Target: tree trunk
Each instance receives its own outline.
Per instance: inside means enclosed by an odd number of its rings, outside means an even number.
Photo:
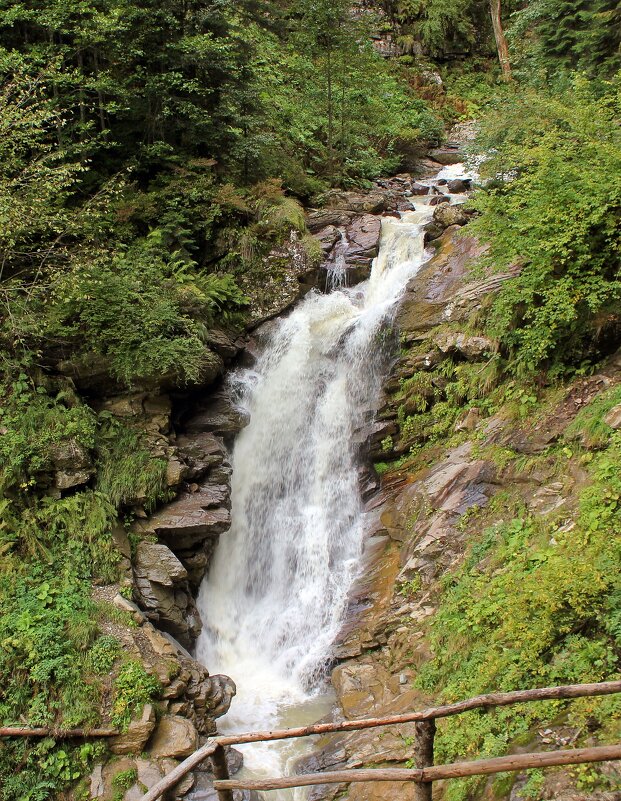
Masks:
[[[327,56],[327,107],[328,125],[327,138],[328,156],[330,164],[330,169],[332,173],[334,166],[333,139],[334,108],[333,105],[333,86],[332,63],[332,54],[331,49],[328,49]]]
[[[98,104],[100,128],[102,134],[106,129],[105,113],[104,104],[104,97],[98,82],[97,90]],[[97,50],[94,50],[93,55],[94,70],[97,81],[99,81],[99,63]]]
[[[507,82],[512,81],[512,75],[509,57],[509,52],[507,43],[502,24],[501,13],[501,0],[490,0],[490,9],[494,33],[503,79]]]

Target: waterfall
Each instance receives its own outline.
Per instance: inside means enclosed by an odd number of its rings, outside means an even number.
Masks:
[[[320,716],[312,701],[329,659],[330,647],[341,626],[348,596],[362,550],[363,511],[360,499],[354,432],[372,419],[385,365],[384,332],[390,331],[396,305],[408,282],[424,261],[424,224],[432,218],[433,210],[423,197],[409,213],[383,219],[379,253],[368,281],[353,288],[340,287],[327,294],[312,292],[279,323],[255,367],[232,375],[232,389],[250,421],[238,436],[233,453],[232,528],[220,540],[209,574],[201,586],[198,603],[204,627],[197,644],[197,657],[214,673],[223,672],[235,680],[239,692],[221,726],[223,730],[247,730],[308,722]],[[245,751],[246,765],[273,776],[282,771],[282,753],[273,745],[254,746]],[[291,710],[307,710],[293,716]]]

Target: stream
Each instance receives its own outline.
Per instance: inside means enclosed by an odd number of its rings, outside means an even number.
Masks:
[[[310,724],[329,712],[334,702],[327,679],[331,647],[342,625],[351,586],[356,577],[362,551],[365,520],[359,489],[356,432],[372,421],[394,342],[392,323],[400,297],[425,260],[424,227],[433,217],[430,195],[411,199],[413,210],[383,218],[379,252],[367,281],[348,289],[338,277],[328,295],[313,291],[275,325],[270,340],[253,368],[236,371],[230,378],[230,389],[250,423],[237,436],[232,459],[232,528],[222,537],[197,599],[203,625],[195,656],[213,672],[233,677],[239,691],[219,728],[223,733]],[[286,774],[288,762],[309,751],[308,740],[243,746],[245,772],[264,777]],[[433,179],[425,182],[432,190],[439,180],[464,177],[463,164],[445,168]],[[290,792],[269,794],[277,798],[293,797]],[[452,194],[450,203],[463,202],[464,197]]]

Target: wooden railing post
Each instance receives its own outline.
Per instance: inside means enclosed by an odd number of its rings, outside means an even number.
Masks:
[[[420,721],[415,723],[415,732],[414,757],[415,767],[421,769],[432,767],[434,763],[434,742],[436,727],[434,719]],[[427,782],[419,782],[415,783],[414,794],[416,801],[432,801],[432,781]]]
[[[218,745],[213,752],[210,757],[214,775],[216,780],[227,780],[230,778],[228,768],[225,749],[222,745]],[[219,801],[233,801],[233,790],[218,789],[217,792]]]
[[[526,702],[601,696],[621,692],[621,680],[588,684],[570,685],[497,693],[490,693],[443,706],[380,718],[339,721],[294,728],[223,735],[212,738],[148,790],[140,801],[158,801],[162,795],[207,758],[212,759],[215,789],[220,801],[233,801],[232,790],[270,790],[329,784],[361,782],[415,782],[416,801],[432,801],[432,782],[450,779],[559,766],[621,760],[621,744],[562,751],[521,754],[475,761],[434,766],[435,720],[477,709],[486,709]],[[416,769],[355,769],[267,779],[230,779],[224,749],[228,746],[290,739],[320,734],[362,730],[391,725],[416,722],[414,754]],[[0,736],[55,736],[69,737],[112,736],[116,730],[58,730],[22,727],[0,727]]]

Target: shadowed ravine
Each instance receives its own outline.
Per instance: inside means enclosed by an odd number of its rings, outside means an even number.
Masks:
[[[233,455],[232,527],[219,544],[209,575],[201,586],[198,603],[204,627],[197,644],[197,656],[213,673],[222,672],[234,678],[239,692],[220,728],[228,732],[311,722],[327,712],[331,702],[325,680],[331,646],[342,624],[348,596],[359,563],[365,526],[358,485],[356,432],[373,419],[392,338],[392,319],[401,295],[424,261],[424,227],[434,212],[424,196],[399,218],[387,217],[383,220],[379,256],[374,260],[370,280],[353,288],[336,288],[328,294],[311,293],[290,315],[280,321],[254,368],[234,373],[230,385],[250,422],[237,438]],[[247,769],[264,776],[281,774],[293,753],[284,744],[248,746],[243,755]],[[436,178],[460,175],[462,167],[444,169]]]

